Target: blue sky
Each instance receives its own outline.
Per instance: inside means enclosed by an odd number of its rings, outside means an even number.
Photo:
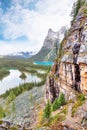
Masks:
[[[3,55],[17,52],[24,51],[39,51],[43,43],[44,39],[47,34],[49,28],[51,28],[55,31],[58,31],[62,26],[69,25],[71,19],[70,14],[74,0],[60,0],[62,1],[56,0],[0,0],[0,49],[1,47],[0,55]]]

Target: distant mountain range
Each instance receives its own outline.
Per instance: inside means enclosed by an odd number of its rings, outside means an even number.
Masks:
[[[29,51],[25,52],[21,52],[10,54],[3,57],[16,58],[29,58],[36,54],[36,52],[31,52],[33,51],[27,52]]]
[[[55,32],[51,29],[49,29],[46,37],[43,43],[43,45],[40,51],[36,54],[36,52],[31,52],[33,51],[27,52],[29,51],[24,52],[20,52],[11,54],[4,56],[0,57],[0,58],[4,57],[11,58],[27,58],[28,60],[28,57],[30,61],[53,61],[57,56],[57,51],[60,45],[60,43],[64,37],[64,34],[66,30],[66,27],[62,27],[58,32]]]

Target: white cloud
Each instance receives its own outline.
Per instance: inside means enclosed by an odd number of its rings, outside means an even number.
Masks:
[[[71,19],[70,16],[69,17],[71,11],[72,5],[75,0],[60,0],[62,1],[54,0],[39,0],[35,6],[35,10],[30,10],[27,7],[31,1],[34,2],[34,0],[13,0],[13,3],[16,3],[14,4],[12,4],[11,8],[9,8],[6,14],[2,15],[0,23],[4,23],[5,29],[4,27],[3,34],[6,39],[11,39],[12,41],[19,37],[24,36],[25,36],[29,39],[29,43],[26,44],[30,47],[26,47],[29,49],[31,49],[31,48],[39,50],[41,47],[43,43],[43,41],[46,35],[49,28],[51,28],[55,31],[57,31],[63,26],[68,24],[68,26]],[[25,44],[23,48],[23,44],[17,43],[18,44],[13,43],[8,45],[7,43],[4,43],[3,50],[7,49],[6,50],[6,52],[10,53],[11,49],[16,51],[17,50],[16,47],[19,48],[19,52],[21,48],[25,50],[26,50],[25,46]],[[8,48],[12,47],[11,48],[10,50],[5,48],[5,44]],[[24,6],[23,4],[24,1]]]
[[[29,50],[27,51],[31,50],[32,52],[33,48],[33,47],[32,43],[30,47],[29,44],[30,43],[25,42],[27,43],[14,42],[14,41],[10,44],[11,43],[7,42],[0,41],[0,46],[1,50],[0,48],[0,54],[3,55],[14,53],[24,51],[26,51]],[[37,49],[35,49],[35,52],[37,52]]]

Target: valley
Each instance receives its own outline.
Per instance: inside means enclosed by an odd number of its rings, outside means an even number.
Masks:
[[[50,28],[47,33],[42,46],[38,53],[32,53],[32,51],[28,52],[28,51],[23,52],[21,51],[15,54],[11,55],[4,56],[0,56],[0,126],[1,130],[87,130],[87,0],[78,0],[73,3],[71,14],[72,18],[69,28],[65,26],[60,27],[59,31],[54,31]],[[39,46],[41,39],[40,38],[33,43],[32,41],[31,49],[35,47],[35,51],[38,47],[37,42]],[[29,33],[29,35],[33,41],[33,35]],[[68,17],[64,19],[64,23]],[[60,5],[60,1],[57,6]],[[40,13],[44,14],[44,11]],[[65,10],[63,14],[65,16]],[[22,42],[23,46],[24,47],[23,40]],[[70,2],[69,6],[71,4],[71,0]],[[39,29],[35,31],[38,32]],[[37,39],[37,34],[35,32]],[[34,9],[38,10],[37,8]],[[48,24],[51,25],[51,23]],[[23,38],[26,39],[26,37]],[[52,7],[53,9],[53,4]],[[58,20],[59,22],[59,17]]]
[[[36,104],[39,104],[44,98],[44,91],[45,87],[44,86],[46,79],[48,73],[50,69],[50,66],[46,66],[42,65],[34,64],[33,63],[23,59],[12,59],[8,58],[4,59],[0,59],[0,69],[2,73],[2,69],[5,73],[8,72],[10,73],[7,75],[6,76],[3,72],[3,76],[0,82],[0,108],[2,109],[0,112],[0,119],[2,119],[6,121],[12,122],[14,127],[14,124],[20,124],[22,128],[28,121],[28,125],[34,123],[33,119],[33,115],[34,107],[39,106]],[[23,111],[20,110],[23,109]],[[25,76],[22,76],[23,75]],[[36,113],[37,115],[37,112]]]
[[[1,80],[0,82],[1,91],[0,89],[0,95],[4,93],[8,90],[17,86],[19,86],[19,83],[21,85],[22,84],[32,82],[40,82],[41,80],[41,79],[33,74],[25,72],[26,73],[24,73],[26,77],[19,77],[21,76],[21,72],[15,69],[16,70],[10,69],[9,72],[10,72],[9,76],[5,76],[7,77],[3,78],[2,82]]]

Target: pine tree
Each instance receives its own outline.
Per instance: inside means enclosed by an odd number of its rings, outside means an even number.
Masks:
[[[49,119],[51,115],[51,105],[49,101],[48,101],[44,110],[44,117]]]
[[[13,91],[11,91],[7,99],[6,104],[9,105],[7,104],[11,103],[11,100],[12,102],[15,98],[16,97]]]
[[[72,8],[71,17],[72,15],[74,20],[75,18],[76,17],[78,13],[80,8],[84,5],[85,1],[86,0],[76,0],[78,1],[74,3]]]
[[[60,100],[62,106],[63,105],[65,104],[65,97],[63,93],[61,93],[59,97],[59,102]]]
[[[60,100],[57,98],[58,99],[54,99],[56,100],[54,101],[52,106],[52,110],[55,111],[60,108],[61,104]]]
[[[55,41],[55,45],[54,48],[55,46],[56,57],[58,57],[58,53],[59,43],[59,39],[56,39]]]
[[[55,111],[61,107],[61,106],[65,104],[65,97],[63,93],[61,93],[59,97],[56,99],[55,100],[52,105],[52,110]]]
[[[16,107],[14,102],[12,102],[12,112],[14,113],[16,111]]]
[[[5,115],[4,111],[1,105],[0,108],[0,118],[3,118]]]

